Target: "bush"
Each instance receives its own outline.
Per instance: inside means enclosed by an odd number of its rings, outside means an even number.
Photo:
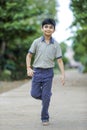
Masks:
[[[11,80],[11,71],[6,69],[4,70],[3,70],[2,74],[1,72],[0,80],[7,80],[5,81]]]

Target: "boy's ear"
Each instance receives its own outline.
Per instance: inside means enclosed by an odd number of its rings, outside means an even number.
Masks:
[[[55,28],[53,32],[54,34],[55,30]]]
[[[53,31],[54,34],[55,30],[55,28]]]

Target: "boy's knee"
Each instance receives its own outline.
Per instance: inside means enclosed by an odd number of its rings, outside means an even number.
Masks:
[[[41,96],[37,96],[36,94],[31,92],[31,96],[36,99],[41,99]]]
[[[31,92],[31,96],[34,98],[36,98],[36,95],[35,94]]]

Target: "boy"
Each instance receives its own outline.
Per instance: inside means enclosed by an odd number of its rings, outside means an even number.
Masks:
[[[46,18],[42,23],[42,28],[43,36],[40,36],[42,37],[36,39],[32,44],[26,57],[27,74],[28,76],[32,76],[32,80],[31,95],[33,97],[36,99],[40,99],[42,101],[42,105],[41,118],[43,125],[48,125],[49,121],[49,115],[48,110],[50,102],[51,94],[52,94],[51,92],[53,76],[54,59],[56,58],[62,75],[61,76],[61,81],[64,86],[64,80],[65,76],[64,71],[64,65],[63,65],[61,49],[58,43],[52,38],[52,34],[54,33],[56,24],[54,20],[50,18]],[[35,57],[33,65],[33,70],[31,67],[31,60],[34,53],[35,55]]]

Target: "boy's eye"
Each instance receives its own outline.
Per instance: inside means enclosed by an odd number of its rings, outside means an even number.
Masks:
[[[48,28],[47,24],[46,26],[45,24],[45,28]]]

